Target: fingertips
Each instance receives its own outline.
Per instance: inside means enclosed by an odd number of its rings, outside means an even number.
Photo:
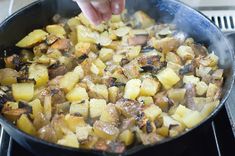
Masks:
[[[120,14],[123,10],[125,7],[125,0],[111,0],[111,5],[112,13],[115,14]]]
[[[102,21],[102,15],[97,11],[96,10],[91,4],[92,3],[81,1],[83,2],[79,1],[76,1],[84,14],[88,19],[89,20],[94,24],[97,25],[101,23]]]
[[[93,6],[96,10],[98,12],[101,14],[103,20],[107,20],[110,19],[112,14],[110,2],[109,0],[101,0],[99,1],[91,1],[91,2]]]

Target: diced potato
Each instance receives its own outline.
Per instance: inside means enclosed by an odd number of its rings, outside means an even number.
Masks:
[[[102,48],[99,53],[99,57],[101,60],[105,62],[111,60],[113,56],[114,52],[113,49],[103,48]]]
[[[181,46],[177,49],[176,53],[184,60],[190,60],[194,58],[195,56],[195,55],[191,47],[187,46]]]
[[[58,144],[71,147],[78,148],[79,148],[79,143],[76,135],[72,133],[70,133],[66,135],[61,139],[57,141]]]
[[[140,92],[141,80],[137,79],[133,79],[129,80],[126,84],[124,94],[124,98],[135,100],[137,96],[138,96]]]
[[[95,85],[89,88],[90,89],[89,96],[95,98],[103,99],[108,100],[109,93],[106,85],[98,84]]]
[[[203,109],[203,108],[207,103],[211,103],[213,100],[213,98],[211,97],[205,97],[207,98],[203,97],[193,97],[193,100],[195,104],[197,110],[199,110],[199,111]]]
[[[175,113],[178,118],[178,120],[176,117],[176,120],[180,121],[178,122],[182,122],[189,128],[191,128],[195,126],[202,121],[202,118],[199,112],[197,111],[193,111],[185,107],[186,106],[179,105],[178,108],[177,108]]]
[[[114,50],[118,49],[119,45],[120,47],[121,42],[119,41],[113,41],[108,45],[104,47],[112,49]]]
[[[100,37],[98,36],[100,35],[96,32],[93,32],[88,28],[82,25],[78,25],[76,28],[77,34],[77,38],[79,42],[83,42],[96,43],[96,38]]]
[[[34,79],[36,82],[35,88],[36,87],[38,87],[46,85],[49,80],[48,70],[46,66],[37,64],[32,64],[31,66],[30,64],[29,71],[29,77],[30,79]]]
[[[112,39],[110,37],[108,32],[106,31],[104,31],[104,32],[100,34],[96,40],[96,42],[103,46],[108,46],[112,43]]]
[[[167,137],[169,134],[169,127],[163,126],[161,127],[156,129],[156,133],[162,135],[160,136]]]
[[[81,65],[79,65],[75,67],[73,72],[77,74],[78,74],[80,79],[84,77],[84,71]]]
[[[90,111],[90,117],[92,118],[99,117],[104,111],[106,107],[106,101],[103,99],[91,99],[90,102],[90,107],[89,105]]]
[[[106,122],[101,121],[97,120],[94,124],[93,126],[94,132],[96,135],[104,139],[111,140],[115,140],[117,137],[119,133],[119,129],[114,126],[113,125]]]
[[[49,65],[51,61],[51,58],[47,57],[49,56],[43,55],[39,57],[36,61],[36,63],[42,64]]]
[[[121,61],[125,56],[120,54],[115,54],[113,57],[113,62],[119,64]]]
[[[193,76],[195,75],[191,75],[187,76],[189,75],[184,75],[183,80],[184,83],[189,84],[187,83],[195,84],[195,85],[200,82],[200,78]]]
[[[18,103],[19,102],[14,102],[8,101],[4,104],[4,108],[5,106],[12,109],[18,109],[19,108]]]
[[[76,87],[71,90],[71,91],[67,93],[66,97],[68,101],[72,102],[76,101],[80,101],[84,100],[89,99],[88,95],[85,88],[80,87]]]
[[[100,120],[106,122],[110,123],[114,125],[117,125],[119,121],[119,113],[116,108],[114,104],[108,104],[107,106],[102,113],[100,117]]]
[[[126,146],[131,145],[134,141],[134,133],[129,130],[124,130],[119,136],[119,140],[122,142],[124,142]]]
[[[180,79],[178,75],[170,68],[167,68],[157,74],[157,77],[164,87],[165,89],[169,89],[173,86],[178,82],[180,81]]]
[[[219,88],[214,84],[210,83],[207,90],[206,95],[206,97],[214,97]]]
[[[181,65],[182,63],[182,62],[179,56],[172,52],[168,52],[166,55],[166,61],[169,62],[170,62]]]
[[[171,125],[181,125],[181,123],[174,119],[170,116],[168,116],[168,115],[164,113],[162,117],[163,117],[163,126],[167,127],[168,129],[170,126]]]
[[[115,103],[117,100],[118,96],[119,88],[115,86],[108,88],[108,90],[109,96],[108,94],[109,98],[109,101],[113,103]]]
[[[69,92],[71,89],[72,91],[72,89],[79,80],[79,78],[80,78],[78,73],[76,72],[69,72],[65,74],[60,80],[59,84],[60,88],[63,88],[65,92]]]
[[[113,23],[122,21],[121,16],[122,15],[112,15],[110,21],[113,22]]]
[[[160,83],[156,81],[155,80],[150,78],[145,78],[147,79],[144,79],[141,85],[140,91],[140,95],[145,96],[153,96],[159,91],[160,87]]]
[[[169,68],[173,69],[176,74],[179,74],[179,70],[183,67],[178,64],[171,62],[167,62],[167,68]]]
[[[186,91],[187,90],[183,88],[181,89],[172,89],[167,92],[169,98],[175,102],[176,102],[180,103],[184,101]]]
[[[191,112],[191,113],[186,116],[188,117],[182,118],[182,119],[185,125],[189,128],[191,128],[195,126],[201,122],[202,120],[202,118],[199,112],[195,111]]]
[[[74,18],[70,18],[67,22],[67,23],[69,27],[72,31],[75,31],[76,26],[80,24],[79,18],[77,17],[72,17]]]
[[[214,67],[215,66],[218,64],[218,60],[219,60],[218,56],[217,56],[213,53],[210,54],[204,58],[199,61],[199,63],[203,65],[204,66]]]
[[[0,84],[3,85],[10,85],[16,83],[17,83],[17,78],[19,74],[18,73],[16,70],[9,68],[3,68],[5,69],[0,69]]]
[[[128,79],[127,78],[124,74],[124,73],[122,69],[118,69],[112,74],[112,78],[113,77],[117,79],[117,82],[127,83]]]
[[[200,96],[204,95],[207,91],[208,87],[208,86],[205,82],[201,81],[197,83],[196,86],[196,94]]]
[[[139,56],[141,50],[141,46],[131,46],[129,47],[128,48],[128,53],[127,51],[126,56],[128,60],[132,60],[138,56]]]
[[[154,96],[155,104],[159,107],[160,107],[162,111],[167,112],[169,109],[169,100],[166,95],[165,92],[161,92],[159,93]]]
[[[50,25],[46,26],[46,31],[51,34],[54,35],[58,36],[56,37],[64,38],[65,36],[63,35],[66,35],[65,29],[60,25],[54,24],[55,25]]]
[[[16,44],[17,47],[24,48],[29,48],[36,44],[37,43],[41,42],[47,38],[45,37],[49,34],[47,33],[41,29],[37,29],[35,30],[30,33]]]
[[[79,141],[82,141],[88,139],[89,134],[92,132],[92,127],[89,125],[85,125],[87,126],[78,126],[76,129],[76,135]]]
[[[179,44],[180,44],[178,40],[172,37],[168,37],[158,40],[156,38],[152,38],[151,41],[153,47],[159,51],[164,52],[162,53],[167,53],[173,51],[174,51],[178,48]]]
[[[70,107],[70,114],[80,114],[85,118],[89,117],[88,116],[89,101],[87,100],[86,100],[82,103],[72,103]]]
[[[17,84],[12,84],[12,93],[15,100],[18,101],[22,100],[25,101],[29,101],[33,98],[34,94],[34,84],[32,83],[15,83]]]
[[[209,74],[211,72],[212,68],[210,67],[205,67],[201,65],[200,64],[199,68],[196,69],[196,74],[197,76],[202,78]]]
[[[224,70],[222,69],[217,69],[217,70],[213,72],[212,77],[217,80],[222,79],[223,78],[223,74]]]
[[[150,96],[139,96],[141,97],[137,97],[139,98],[137,99],[139,103],[142,103],[146,105],[153,104],[154,102],[152,97]]]
[[[75,116],[68,114],[65,116],[65,121],[69,128],[72,132],[76,132],[76,128],[79,126],[85,126],[86,124],[84,118],[79,116]]]
[[[130,27],[125,26],[118,28],[115,32],[115,33],[118,37],[122,37],[128,34],[131,29]]]
[[[17,121],[17,127],[21,130],[31,135],[35,136],[36,134],[36,130],[32,123],[29,119],[26,114],[22,114],[21,116]]]
[[[76,57],[79,57],[85,54],[87,54],[91,51],[93,44],[91,43],[84,42],[80,42],[76,44],[75,47],[75,52],[74,53]]]
[[[42,107],[41,103],[39,99],[36,99],[32,101],[28,104],[31,106],[32,106],[32,111],[34,120],[36,117],[37,119],[37,115],[38,117],[39,113],[43,113],[43,105]]]
[[[148,118],[152,121],[154,121],[162,112],[162,110],[157,106],[153,104],[149,105],[148,106],[144,108],[144,112],[147,118]]]
[[[202,118],[203,119],[204,119],[210,115],[219,104],[221,102],[218,100],[216,101],[206,103],[204,107],[203,108],[200,113]]]
[[[46,95],[44,101],[44,110],[43,111],[46,118],[46,119],[50,120],[52,116],[52,109],[51,96],[50,95]]]
[[[91,72],[92,72],[97,75],[102,75],[104,71],[104,70],[106,67],[106,66],[103,62],[103,60],[102,62],[99,58],[95,60],[92,64],[91,69],[90,67]]]
[[[138,26],[140,28],[147,28],[155,24],[155,21],[145,13],[142,11],[137,11],[137,13],[136,11],[134,15],[135,25]]]

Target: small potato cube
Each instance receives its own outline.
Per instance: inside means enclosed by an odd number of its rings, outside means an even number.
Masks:
[[[103,112],[105,110],[106,106],[106,101],[103,99],[91,99],[90,102],[90,107],[89,105],[90,111],[90,117],[93,118],[99,117]]]
[[[80,79],[84,77],[84,71],[81,65],[79,65],[75,67],[73,72],[77,74],[78,74]]]
[[[76,87],[71,90],[71,91],[67,93],[66,97],[68,101],[72,102],[76,101],[80,101],[84,100],[89,99],[88,95],[85,88],[80,87]]]
[[[141,28],[147,28],[155,24],[155,21],[144,12],[142,11],[137,11],[136,13],[135,11],[134,18],[135,21],[137,26]]]
[[[187,76],[189,75],[184,75],[183,80],[184,83],[187,84],[189,83],[194,84],[196,85],[199,81],[200,83],[200,78],[193,76],[195,75],[191,75]]]
[[[140,91],[140,95],[145,96],[153,96],[159,91],[160,87],[160,83],[156,81],[155,80],[150,78],[145,78],[147,79],[144,79],[141,85]]]
[[[191,113],[186,116],[188,117],[182,118],[182,119],[185,125],[189,128],[191,128],[195,126],[201,122],[202,120],[202,118],[199,112],[195,111],[192,111]]]
[[[109,96],[108,94],[109,98],[109,101],[113,103],[115,103],[117,100],[118,96],[119,88],[115,86],[108,88],[108,90]]]
[[[113,62],[119,64],[121,61],[125,56],[120,54],[115,54],[113,57]]]
[[[75,31],[76,26],[80,24],[79,18],[77,17],[72,17],[74,18],[70,18],[67,22],[67,23],[69,27],[72,31]]]
[[[33,98],[34,94],[34,84],[32,83],[15,83],[17,84],[12,84],[12,93],[15,100],[18,101],[22,100],[25,101],[29,101]]]
[[[75,53],[74,53],[76,57],[79,57],[85,54],[87,54],[91,51],[92,47],[92,43],[82,42],[80,42],[76,44],[75,47]]]
[[[29,77],[30,79],[34,79],[36,81],[36,85],[34,86],[38,87],[46,85],[49,80],[48,70],[46,66],[37,64],[32,64],[31,66],[30,64],[29,71]]]
[[[169,93],[167,93],[169,98],[175,102],[179,102],[179,103],[183,102],[185,97],[186,89],[182,89],[184,88],[180,89],[172,89],[167,92]]]
[[[173,71],[177,74],[179,74],[179,70],[183,67],[181,65],[171,62],[167,62],[167,68],[169,68],[173,69]]]
[[[50,120],[52,116],[52,109],[51,96],[50,95],[46,95],[44,101],[44,110],[43,111],[46,118],[46,119]]]
[[[113,125],[109,123],[97,120],[94,124],[93,126],[94,132],[97,136],[102,138],[104,139],[111,140],[115,140],[117,137],[119,133],[119,129],[117,128]]]
[[[18,73],[16,70],[9,68],[3,68],[5,69],[0,69],[0,84],[3,85],[10,85],[14,83],[17,83],[17,78],[19,74]]]
[[[57,141],[58,144],[70,147],[79,148],[79,143],[76,135],[72,133],[70,133],[66,135],[61,139]]]
[[[171,125],[180,125],[180,122],[177,121],[170,116],[167,115],[169,114],[164,114],[162,115],[163,121],[163,126],[167,127],[168,129],[170,126]]]
[[[100,117],[100,120],[106,122],[110,123],[114,125],[117,125],[119,120],[119,113],[116,108],[114,104],[108,104],[107,106],[102,113]]]
[[[63,35],[66,35],[65,29],[60,25],[54,24],[55,25],[50,25],[46,26],[46,31],[51,34],[54,35],[58,36],[56,37],[64,38],[65,36]]]
[[[76,103],[76,102],[71,104],[70,109],[70,114],[80,114],[85,118],[89,117],[88,116],[89,101],[87,100],[86,100],[83,102]]]
[[[70,115],[71,114],[67,114],[65,117],[65,121],[69,128],[72,132],[76,132],[76,128],[79,126],[85,126],[86,124],[83,117]]]
[[[120,46],[121,42],[119,41],[113,41],[108,45],[104,47],[109,48],[115,50]]]
[[[79,42],[85,42],[92,43],[96,43],[96,39],[99,35],[98,33],[94,32],[93,32],[88,28],[82,25],[78,25],[76,28],[77,34],[77,38]]]
[[[111,60],[113,56],[114,52],[113,49],[103,48],[102,48],[99,53],[99,57],[101,60],[105,62]]]
[[[124,95],[124,98],[135,100],[137,96],[138,96],[140,92],[141,80],[137,79],[132,79],[130,80],[126,83]]]
[[[149,105],[144,109],[144,112],[147,118],[148,118],[152,121],[154,121],[162,112],[162,110],[157,106],[153,104]]]
[[[142,96],[138,97],[137,101],[140,103],[142,103],[146,105],[153,104],[154,102],[152,97],[150,96]]]
[[[182,62],[179,56],[172,52],[168,52],[166,55],[166,60],[167,62],[171,62],[175,64],[182,65]]]
[[[178,82],[180,81],[180,79],[178,75],[170,68],[167,68],[157,74],[157,77],[164,87],[165,89],[169,89],[173,86]]]
[[[126,56],[128,60],[132,60],[138,56],[139,56],[141,50],[141,46],[130,46],[129,48],[128,46],[128,51],[126,55]]]
[[[37,116],[40,114],[38,113],[43,113],[43,105],[42,107],[41,103],[39,99],[36,99],[29,103],[30,106],[32,106],[32,110],[33,116],[34,119],[38,117]]]
[[[131,145],[133,143],[134,139],[134,133],[129,130],[124,130],[119,136],[119,140],[122,142],[124,142],[126,146]]]
[[[75,72],[69,72],[65,74],[60,80],[59,85],[61,89],[62,87],[65,92],[69,92],[71,89],[72,91],[72,89],[79,80],[79,74]]]
[[[210,115],[219,104],[221,102],[218,100],[216,101],[206,103],[204,107],[203,108],[200,113],[202,118],[203,119],[204,119]]]
[[[208,87],[208,86],[205,82],[201,81],[197,83],[196,86],[196,94],[200,96],[204,95],[207,91]]]
[[[128,34],[131,29],[130,27],[125,26],[118,28],[115,32],[115,33],[118,37],[122,37]]]
[[[204,66],[213,67],[214,67],[218,64],[218,60],[219,60],[218,56],[217,56],[213,53],[210,54],[203,59],[202,59],[198,62]]]
[[[187,46],[181,46],[177,49],[176,53],[184,60],[192,60],[195,56],[194,52],[191,47]]]
[[[98,67],[93,63],[92,62],[90,69],[90,70],[93,74],[98,75],[100,74],[100,71]]]
[[[193,97],[193,100],[195,104],[196,108],[196,110],[202,110],[204,106],[208,103],[214,102],[213,101],[213,97]]]
[[[157,38],[152,38],[151,41],[153,47],[159,51],[164,52],[162,53],[167,53],[173,51],[175,51],[178,47],[180,43],[179,42],[176,38],[172,37],[166,37],[164,38],[163,38],[159,40],[155,39]]]
[[[206,95],[206,97],[214,97],[219,88],[214,84],[210,83],[207,90]]]
[[[108,100],[109,93],[106,85],[98,84],[95,85],[89,88],[90,90],[89,96],[95,98],[103,99]]]
[[[91,72],[92,72],[97,75],[102,75],[104,72],[104,68],[105,70],[106,66],[99,58],[95,60],[92,64],[91,69],[90,67]]]
[[[17,126],[20,130],[24,131],[24,132],[34,136],[36,135],[36,130],[32,123],[29,119],[26,114],[22,114],[21,116],[17,121]]]
[[[41,29],[37,29],[35,30],[30,33],[16,44],[17,47],[24,48],[29,48],[36,44],[37,43],[41,42],[47,38],[45,37],[49,34],[47,33]]]
[[[78,126],[76,129],[76,135],[79,141],[82,141],[88,139],[89,134],[92,132],[92,127],[89,125],[85,125],[87,126]]]

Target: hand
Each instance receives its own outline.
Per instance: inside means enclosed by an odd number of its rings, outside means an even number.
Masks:
[[[125,6],[125,0],[73,0],[76,1],[79,6],[84,14],[90,21],[96,25],[100,24],[103,21],[110,19],[111,15],[114,14],[120,14],[124,8]]]

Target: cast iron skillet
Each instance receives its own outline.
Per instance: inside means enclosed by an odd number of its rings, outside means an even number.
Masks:
[[[202,132],[206,130],[208,126],[210,126],[211,121],[221,108],[226,100],[232,87],[234,78],[233,51],[222,32],[203,15],[189,7],[179,2],[171,0],[127,0],[127,7],[130,11],[141,10],[146,12],[158,22],[171,22],[175,23],[178,29],[182,30],[189,36],[193,37],[196,41],[204,44],[208,46],[210,50],[213,50],[219,58],[219,64],[225,71],[225,80],[223,89],[223,93],[220,105],[216,109],[206,120],[194,128],[174,138],[167,139],[154,145],[144,146],[142,145],[136,146],[126,151],[123,155],[128,155],[132,154],[139,155],[146,155],[155,153],[159,155],[161,154],[168,155],[175,155],[179,154],[193,142],[195,138],[200,137]],[[55,14],[59,14],[64,17],[71,17],[77,15],[80,11],[76,4],[69,0],[39,0],[22,9],[15,13],[0,24],[0,56],[9,55],[13,53],[17,53],[17,49],[14,48],[14,44],[34,29],[41,28],[46,25],[52,23],[52,18]],[[7,121],[4,117],[0,115],[0,122],[13,139],[28,150],[37,155],[44,156],[64,156],[87,155],[116,155],[108,153],[92,150],[76,149],[53,144],[31,136],[26,134],[18,129],[11,123]],[[1,68],[3,64],[1,60]]]

